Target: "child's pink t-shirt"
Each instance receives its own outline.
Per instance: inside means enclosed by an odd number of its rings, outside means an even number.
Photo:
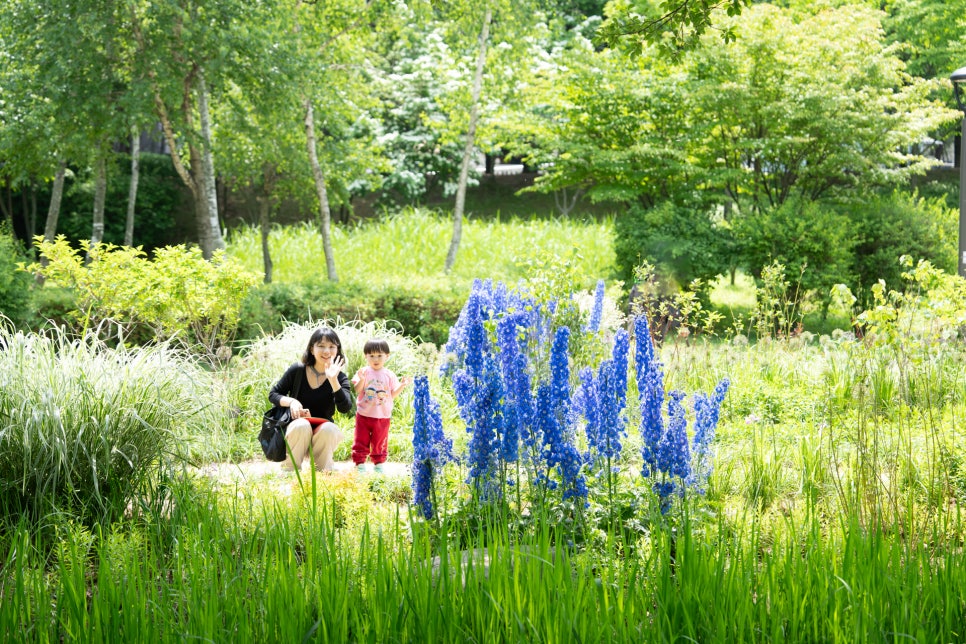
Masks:
[[[365,387],[357,398],[357,413],[363,416],[375,418],[390,418],[393,407],[393,401],[392,392],[399,387],[399,381],[394,373],[388,369],[384,368],[376,370],[369,366],[365,366],[361,374],[361,378],[365,383]],[[358,383],[360,377],[358,375],[351,380],[354,385]]]

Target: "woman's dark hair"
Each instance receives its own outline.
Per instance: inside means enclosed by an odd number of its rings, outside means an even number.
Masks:
[[[364,355],[368,355],[374,353],[379,353],[390,354],[389,344],[386,340],[378,338],[367,341],[364,346]]]
[[[345,358],[342,348],[341,342],[335,331],[329,327],[322,327],[317,329],[312,333],[301,361],[305,366],[311,366],[315,364],[315,357],[312,350],[315,345],[324,340],[325,340],[337,346],[337,357]]]

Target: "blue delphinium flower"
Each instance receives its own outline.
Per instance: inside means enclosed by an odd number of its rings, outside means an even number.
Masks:
[[[492,293],[492,283],[476,281],[464,311],[466,316],[461,315],[463,344],[456,350],[462,350],[464,356],[463,365],[453,376],[453,386],[461,416],[471,437],[468,448],[469,479],[481,497],[485,498],[498,489],[496,481],[499,439],[503,432],[505,396],[503,382],[494,357],[494,349],[487,335],[483,319],[493,312],[484,310]]]
[[[599,367],[598,384],[597,388],[599,397],[599,443],[598,454],[613,461],[620,457],[622,449],[622,438],[625,433],[625,416],[620,405],[620,382],[627,382],[618,378],[616,364],[611,360],[604,360]]]
[[[569,415],[570,401],[570,396],[568,350],[570,333],[570,329],[566,327],[560,327],[555,331],[551,352],[550,364],[551,380],[551,393],[559,418],[564,419]]]
[[[452,440],[444,436],[439,404],[430,396],[428,379],[424,374],[414,378],[414,415],[413,438],[414,456],[412,481],[414,496],[414,503],[421,511],[424,517],[428,519],[433,517],[432,494],[433,478],[436,473],[440,472],[446,463],[455,460],[452,450]]]
[[[701,392],[694,394],[694,408],[695,412],[694,433],[692,444],[693,461],[692,474],[688,483],[703,493],[703,487],[711,473],[713,468],[711,446],[719,419],[720,408],[730,384],[729,379],[725,378],[718,383],[710,397]]]
[[[543,453],[547,468],[546,473],[541,476],[550,489],[557,489],[556,483],[549,479],[549,473],[555,466],[560,476],[560,483],[563,489],[563,500],[577,497],[586,499],[588,491],[582,472],[583,459],[577,449],[569,439],[560,415],[555,409],[559,402],[551,384],[543,383],[538,388],[537,399],[538,421],[543,438]]]
[[[488,367],[481,373],[474,376],[464,369],[457,372],[453,377],[453,386],[461,417],[466,425],[466,430],[471,436],[468,447],[469,482],[472,482],[482,498],[487,498],[495,489],[497,468],[498,448],[498,437],[502,428],[502,411],[500,407],[502,396],[502,383],[494,369]]]
[[[578,497],[586,499],[588,492],[582,472],[583,459],[573,442],[573,432],[567,431],[573,421],[569,381],[568,349],[570,330],[566,327],[561,327],[556,330],[551,350],[550,367],[550,383],[541,384],[538,390],[538,395],[547,398],[542,406],[540,422],[542,427],[544,455],[549,469],[557,466],[564,489],[563,499]]]
[[[592,453],[599,453],[601,449],[601,403],[597,379],[590,367],[584,367],[580,372],[579,376],[581,384],[574,396],[574,407],[577,408],[586,421],[585,428],[588,444]]]
[[[441,368],[441,375],[451,375],[455,370],[464,365],[470,345],[470,337],[471,329],[477,326],[481,318],[481,299],[485,296],[485,283],[477,278],[473,282],[469,296],[456,322],[450,329],[448,340],[443,347],[442,352],[445,358]]]
[[[605,289],[605,284],[604,280],[599,280],[596,286],[593,304],[588,325],[585,330],[594,333],[599,332],[603,309],[603,304]]]
[[[657,466],[659,471],[670,477],[685,479],[690,474],[691,462],[687,433],[687,421],[685,415],[685,410],[682,404],[684,393],[679,391],[673,391],[669,393],[668,408],[668,423],[667,428],[658,446],[657,457]]]
[[[500,451],[504,461],[513,462],[518,458],[520,438],[529,432],[533,421],[533,407],[527,361],[520,348],[518,337],[520,333],[520,323],[526,320],[526,314],[522,312],[513,312],[500,319],[497,325],[497,337],[501,374],[503,379],[507,402],[504,406],[504,431],[500,438]]]
[[[643,461],[642,474],[649,477],[656,468],[658,445],[664,433],[664,425],[662,415],[664,392],[663,374],[660,362],[656,360],[654,347],[650,335],[646,316],[642,315],[635,320],[635,331],[636,347],[635,356],[641,418],[642,452]]]
[[[615,335],[612,355],[612,359],[614,364],[615,384],[619,410],[625,409],[626,405],[628,362],[629,347],[630,341],[628,332],[624,329],[619,329]]]

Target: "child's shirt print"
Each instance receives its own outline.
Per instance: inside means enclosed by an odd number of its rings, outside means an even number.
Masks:
[[[384,368],[376,370],[366,366],[360,375],[355,376],[352,381],[355,386],[361,379],[365,386],[357,397],[357,412],[361,415],[374,418],[390,418],[393,407],[393,401],[392,392],[399,387],[399,382],[396,376],[391,370]]]

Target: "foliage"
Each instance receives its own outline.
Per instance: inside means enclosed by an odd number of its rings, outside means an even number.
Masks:
[[[4,226],[0,226],[0,316],[6,316],[14,325],[21,326],[28,322],[33,310],[33,302],[32,281],[29,275],[19,270],[18,266],[24,263],[28,259],[20,243],[16,241]],[[4,326],[1,319],[0,326]]]
[[[811,292],[827,305],[827,294],[835,283],[852,283],[852,267],[857,232],[849,218],[832,207],[822,203],[801,202],[796,200],[766,211],[754,218],[744,218],[738,221],[735,232],[743,264],[756,279],[761,279],[763,268],[776,261],[794,273],[801,273],[797,294],[802,300]]]
[[[762,268],[755,290],[755,312],[750,316],[749,323],[759,340],[777,337],[782,338],[789,338],[802,331],[803,305],[805,298],[802,292],[802,277],[807,269],[803,266],[794,282],[787,275],[786,266],[776,260]]]
[[[607,19],[601,28],[598,36],[601,41],[612,47],[621,47],[632,53],[639,53],[641,48],[650,45],[657,46],[664,55],[677,56],[683,51],[697,46],[702,36],[710,29],[725,42],[733,42],[737,38],[734,25],[722,22],[723,15],[738,16],[745,7],[752,4],[751,0],[621,0],[607,3]]]
[[[715,221],[714,210],[700,204],[678,206],[671,202],[663,202],[650,209],[636,205],[615,220],[615,254],[619,275],[627,281],[632,280],[634,269],[644,261],[653,264],[658,271],[678,284],[687,284],[696,279],[708,281],[728,270],[733,243],[731,230],[719,221]]]
[[[117,520],[134,504],[151,502],[162,473],[174,464],[181,447],[207,433],[213,418],[210,377],[186,356],[163,345],[150,348],[110,349],[89,335],[75,341],[61,331],[49,335],[19,334],[0,328],[0,468],[5,473],[0,481],[0,521],[8,526],[24,521],[34,528],[58,514],[86,525]]]
[[[203,260],[200,249],[180,246],[157,249],[152,260],[139,248],[127,248],[104,244],[93,245],[82,239],[81,249],[91,260],[85,266],[83,253],[72,248],[63,235],[48,243],[38,236],[36,243],[39,255],[47,264],[32,263],[27,270],[44,276],[51,284],[69,287],[77,291],[79,311],[78,322],[84,330],[106,322],[120,325],[119,336],[123,337],[140,325],[146,326],[159,339],[164,340],[185,334],[213,353],[218,345],[231,339],[239,321],[240,306],[248,290],[254,286],[256,278],[222,253],[215,254],[211,262]]]
[[[958,210],[946,206],[943,197],[926,199],[917,195],[895,191],[891,195],[870,197],[859,202],[850,202],[836,208],[847,214],[851,221],[856,239],[852,262],[854,279],[848,283],[853,285],[860,309],[870,308],[873,302],[872,289],[880,278],[895,288],[904,283],[901,276],[903,269],[898,260],[903,256],[926,260],[949,273],[956,272],[956,249]]]
[[[240,313],[239,332],[241,338],[253,339],[262,334],[278,333],[287,322],[303,322],[316,318],[345,320],[383,320],[389,325],[402,331],[409,337],[439,345],[445,342],[449,328],[458,315],[463,303],[462,295],[456,291],[434,290],[393,285],[378,286],[368,282],[359,283],[346,280],[338,282],[309,280],[302,283],[276,283],[260,286],[252,290],[243,302]]]
[[[915,342],[931,343],[937,340],[948,340],[961,335],[966,319],[966,284],[961,277],[946,273],[925,260],[920,260],[914,267],[911,258],[906,256],[900,259],[905,270],[901,277],[909,283],[908,287],[899,290],[887,288],[885,281],[881,280],[872,288],[874,306],[861,313],[857,318],[860,323],[866,326],[876,341],[895,346],[903,346]]]
[[[740,38],[727,46],[714,39],[688,58],[688,94],[692,96],[695,113],[701,116],[694,133],[696,164],[713,172],[710,181],[734,200],[743,216],[771,209],[796,196],[810,202],[854,188],[895,183],[922,172],[932,161],[915,154],[903,152],[960,116],[927,97],[936,83],[909,76],[895,50],[886,45],[881,25],[883,14],[861,6],[847,5],[832,9],[782,9],[765,3],[750,7],[736,28]]]
[[[946,78],[966,61],[966,3],[961,0],[892,0],[886,4],[888,16],[884,24],[891,40],[901,46],[903,56],[907,59],[910,72],[925,78]]]
[[[383,189],[407,202],[417,201],[434,185],[442,185],[444,197],[454,194],[464,146],[456,139],[444,140],[441,130],[448,119],[443,107],[444,94],[466,89],[460,80],[455,58],[439,30],[427,30],[423,33],[414,30],[400,33],[384,59],[388,70],[376,77],[382,88],[383,102],[382,115],[385,131],[380,140],[392,165],[392,170],[383,180]],[[471,176],[471,185],[476,185],[477,177]]]
[[[677,284],[658,274],[654,266],[646,262],[634,268],[634,281],[628,300],[628,307],[633,317],[646,316],[652,338],[667,339],[671,330],[676,328],[678,336],[687,339],[692,333],[715,334],[717,325],[723,318],[721,314],[709,307],[710,284],[701,280],[694,280],[681,290],[677,290]]]
[[[648,207],[663,200],[693,193],[693,186],[701,180],[693,164],[689,165],[684,144],[690,125],[678,74],[658,60],[630,61],[613,50],[595,51],[589,40],[578,32],[568,41],[558,44],[527,86],[528,97],[521,111],[509,112],[502,121],[510,134],[505,146],[544,171],[535,179],[533,190],[552,192],[568,188],[583,189],[590,201],[639,202]]]

